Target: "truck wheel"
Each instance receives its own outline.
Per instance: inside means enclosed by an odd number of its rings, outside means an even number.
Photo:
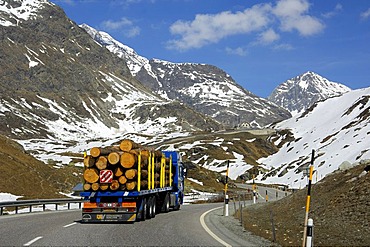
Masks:
[[[169,212],[170,204],[169,194],[167,193],[164,198],[163,205],[162,203],[162,208],[161,212],[165,212],[165,213]]]
[[[182,199],[181,198],[183,197],[180,197],[181,193],[178,197],[177,205],[174,207],[174,210],[179,210],[181,205]]]
[[[152,198],[152,216],[150,217],[155,218],[156,212],[156,198],[154,195]]]
[[[150,196],[147,201],[147,209],[148,207],[147,212],[147,219],[153,218],[152,217],[153,212],[152,214],[153,207],[152,204],[153,204],[153,200]]]
[[[143,198],[142,205],[141,220],[141,221],[145,221],[146,219],[148,209],[147,205],[148,206],[146,198]]]

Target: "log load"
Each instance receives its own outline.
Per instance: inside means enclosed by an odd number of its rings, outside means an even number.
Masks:
[[[94,147],[90,149],[90,154],[85,156],[83,163],[84,165],[84,171],[83,175],[84,181],[83,189],[86,191],[112,191],[121,190],[126,191],[143,190],[155,188],[162,186],[169,186],[169,177],[173,177],[174,168],[171,175],[169,175],[169,159],[165,158],[167,164],[163,165],[163,155],[161,151],[155,151],[136,143],[128,139],[119,142],[119,146],[101,147]],[[108,180],[100,180],[100,173],[105,174],[108,169],[110,176]],[[165,174],[165,182],[160,181],[160,174]],[[165,168],[165,171],[161,170]]]
[[[108,162],[107,158],[104,156],[99,156],[97,159],[96,164],[95,162],[95,166],[100,170],[103,170],[107,168]]]
[[[120,154],[117,152],[111,152],[111,154],[110,152],[108,156],[107,159],[108,157],[108,161],[111,165],[115,165],[120,162]]]
[[[85,169],[83,176],[85,181],[88,183],[94,183],[98,181],[99,179],[99,174],[97,169],[93,168],[87,168],[89,169]]]
[[[125,152],[121,155],[120,159],[120,163],[122,166],[123,167],[128,169],[134,167],[134,166],[137,162],[137,156],[135,154],[127,152]]]
[[[137,149],[141,147],[142,146],[136,143],[131,140],[127,139],[123,140],[122,140],[119,147],[120,147],[120,150],[128,152],[134,149]]]

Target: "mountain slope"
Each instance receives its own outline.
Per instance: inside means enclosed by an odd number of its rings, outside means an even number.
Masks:
[[[351,89],[344,85],[339,83],[333,82],[313,72],[309,71],[287,81],[281,84],[276,88],[274,90],[268,98],[271,101],[284,108],[288,110],[294,115],[304,112],[308,108],[313,104],[318,101],[326,99],[330,97],[337,96],[347,92],[351,90]]]
[[[316,182],[337,169],[345,161],[352,163],[359,162],[364,159],[370,159],[370,149],[368,143],[370,135],[370,88],[356,90],[346,93],[341,96],[330,98],[324,101],[316,103],[302,114],[277,124],[275,127],[281,133],[270,140],[281,148],[278,152],[266,158],[259,159],[258,162],[264,165],[265,169],[271,171],[266,174],[260,174],[257,179],[264,183],[281,183],[296,188],[305,186],[307,181],[307,177],[303,175],[304,168],[309,165],[312,149],[316,151],[315,160],[315,169],[314,182]],[[288,129],[292,132],[290,135],[283,131]]]
[[[259,97],[244,89],[233,80],[231,76],[215,66],[205,64],[185,63],[173,63],[157,59],[150,60],[138,55],[133,49],[115,40],[107,33],[98,31],[85,24],[81,25],[97,42],[121,58],[125,60],[132,74],[147,87],[166,98],[173,99],[177,99],[198,111],[208,115],[226,125],[233,127],[242,123],[248,123],[256,127],[261,127],[274,122],[288,118],[290,115],[287,111],[266,100]]]
[[[42,198],[52,198],[63,197],[59,192],[70,193],[72,188],[80,181],[81,173],[81,169],[76,167],[66,166],[61,166],[57,169],[50,164],[45,164],[30,155],[16,142],[0,134],[0,192],[5,192],[24,197],[21,199]],[[82,155],[78,158],[82,160]]]
[[[85,140],[96,138],[109,138],[129,132],[139,132],[149,134],[180,132],[185,136],[188,132],[222,128],[221,124],[196,112],[177,101],[164,99],[153,93],[132,76],[124,60],[120,59],[95,42],[86,32],[66,17],[62,9],[46,0],[5,0],[0,9],[0,58],[0,120],[1,126],[0,133],[18,139],[43,138],[55,138],[60,141]]]

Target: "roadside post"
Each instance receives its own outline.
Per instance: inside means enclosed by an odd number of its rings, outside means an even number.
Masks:
[[[307,239],[306,246],[308,247],[312,247],[313,245],[313,219],[309,218],[311,219],[308,219],[307,230]]]
[[[224,189],[225,196],[224,205],[224,216],[229,216],[229,211],[228,206],[229,198],[227,194],[228,184],[229,167],[229,159],[227,162],[226,179]]]
[[[253,202],[255,205],[256,201],[256,191],[255,178],[253,174],[253,182],[252,186],[253,196]]]
[[[311,164],[309,168],[309,177],[307,193],[306,204],[306,209],[304,226],[303,235],[303,240],[302,247],[306,247],[307,228],[308,218],[309,209],[310,205],[311,190],[312,178],[313,172],[314,156],[315,152],[316,151],[312,150],[311,160]]]

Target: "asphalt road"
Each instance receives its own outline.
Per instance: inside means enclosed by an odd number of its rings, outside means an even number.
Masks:
[[[25,246],[29,245],[40,246],[128,246],[217,246],[238,245],[242,246],[251,245],[242,238],[238,241],[238,236],[225,234],[225,229],[220,222],[222,218],[222,204],[202,204],[194,205],[183,205],[179,211],[173,211],[157,215],[154,219],[128,224],[81,224],[79,221],[81,217],[81,210],[59,211],[2,216],[0,218],[0,246]],[[217,208],[219,208],[208,213],[205,212]],[[223,239],[217,237],[221,235]]]

